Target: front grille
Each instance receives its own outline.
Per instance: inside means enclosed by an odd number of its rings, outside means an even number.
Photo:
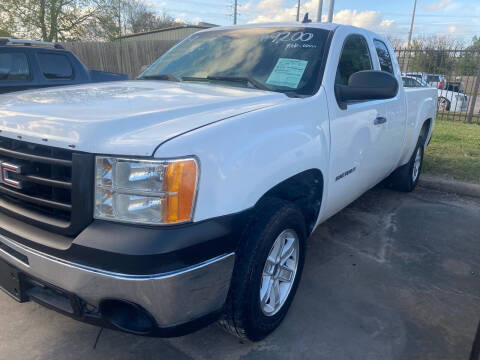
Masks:
[[[2,170],[0,188],[0,210],[42,228],[69,236],[75,236],[91,221],[93,168],[93,155],[6,138],[0,137],[0,160],[2,164]],[[13,165],[19,171],[8,171],[8,165]],[[7,168],[6,177],[2,171]],[[12,181],[21,185],[11,184]]]

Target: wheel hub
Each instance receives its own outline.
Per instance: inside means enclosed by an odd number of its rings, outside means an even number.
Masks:
[[[260,301],[262,312],[267,316],[273,316],[280,310],[288,297],[295,280],[298,265],[299,253],[299,240],[297,235],[294,230],[285,230],[277,237],[273,245],[265,262],[260,289]]]

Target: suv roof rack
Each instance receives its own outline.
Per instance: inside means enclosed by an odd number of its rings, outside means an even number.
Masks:
[[[65,48],[61,45],[56,43],[50,42],[31,40],[18,39],[4,38],[0,38],[0,46],[12,44],[17,44],[27,46],[50,46],[55,48],[56,49],[63,49]]]

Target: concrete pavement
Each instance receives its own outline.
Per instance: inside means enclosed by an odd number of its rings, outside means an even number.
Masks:
[[[94,351],[93,346],[98,333],[98,328],[77,322],[32,303],[19,304],[0,292],[0,359],[288,359],[424,359],[468,359],[480,313],[480,199],[471,199],[420,188],[411,195],[378,188],[371,191],[321,226],[310,239],[304,274],[297,296],[285,321],[279,329],[263,342],[243,344],[214,325],[188,336],[172,339],[150,339],[104,330]]]

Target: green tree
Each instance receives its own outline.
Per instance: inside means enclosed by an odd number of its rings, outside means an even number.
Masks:
[[[8,31],[1,29],[0,30],[0,37],[11,37],[11,35]]]
[[[458,61],[458,68],[461,75],[473,76],[478,73],[478,69],[480,58],[480,37],[474,36],[471,45],[467,47],[465,53],[464,51]]]
[[[102,12],[105,6],[104,0],[1,0],[0,5],[0,12],[3,16],[0,19],[0,27],[5,28],[16,36],[36,39],[40,38],[45,41],[61,41],[69,39],[77,39],[82,32],[83,27],[88,21]]]
[[[0,29],[5,29],[7,33],[14,34],[18,37],[33,39],[41,39],[45,41],[94,40],[107,39],[112,40],[122,35],[152,30],[176,24],[175,20],[165,12],[159,13],[143,0],[0,0]]]
[[[411,44],[412,56],[409,60],[409,67],[408,71],[413,71],[437,74],[451,74],[455,69],[458,61],[455,50],[462,49],[464,46],[462,42],[454,40],[450,37],[434,36],[430,36],[430,37],[414,39]]]

